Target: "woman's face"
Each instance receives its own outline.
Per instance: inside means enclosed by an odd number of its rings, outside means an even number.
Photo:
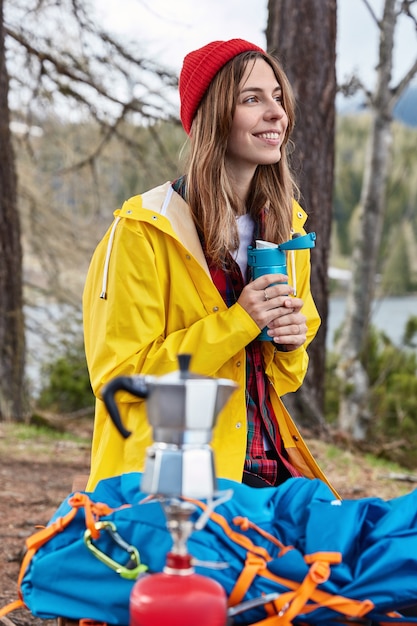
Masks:
[[[281,157],[281,146],[284,140],[288,124],[288,119],[282,105],[282,90],[270,65],[264,59],[256,59],[253,63],[249,63],[239,86],[239,92],[226,152],[226,163],[230,173],[237,178],[248,175],[253,176],[256,168],[259,164],[270,164],[277,163]]]

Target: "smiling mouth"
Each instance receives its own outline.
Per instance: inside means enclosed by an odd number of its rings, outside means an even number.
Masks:
[[[258,138],[270,140],[279,140],[280,138],[280,134],[276,132],[267,132],[265,133],[261,133],[254,135]]]

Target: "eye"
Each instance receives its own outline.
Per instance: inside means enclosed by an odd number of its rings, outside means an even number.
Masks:
[[[244,99],[244,103],[253,103],[257,101],[257,97],[254,95],[250,95],[252,96],[249,96]]]

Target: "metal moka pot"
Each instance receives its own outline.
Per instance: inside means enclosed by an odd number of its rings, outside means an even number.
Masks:
[[[147,376],[118,377],[114,379],[104,388],[102,396],[111,418],[121,434],[126,438],[131,434],[122,424],[115,399],[117,391],[124,390],[137,397],[147,399],[146,409],[149,422],[153,430],[154,444],[148,448],[144,473],[142,477],[141,488],[143,492],[169,497],[181,496],[203,498],[211,498],[215,490],[215,475],[213,455],[210,443],[217,417],[237,387],[233,380],[212,378],[193,374],[189,371],[191,355],[178,355],[180,370],[161,377]]]

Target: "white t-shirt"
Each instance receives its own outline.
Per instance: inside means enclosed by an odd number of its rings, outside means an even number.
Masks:
[[[251,216],[247,214],[237,217],[237,223],[240,241],[239,249],[235,251],[233,255],[236,261],[239,265],[244,278],[246,277],[247,263],[247,250],[253,239],[255,225]],[[268,451],[271,447],[263,428],[263,433],[264,449]]]
[[[239,248],[232,253],[233,258],[235,259],[241,269],[242,275],[245,279],[247,268],[247,250],[252,241],[254,232],[255,224],[253,218],[248,214],[236,217],[239,234],[240,243]]]

